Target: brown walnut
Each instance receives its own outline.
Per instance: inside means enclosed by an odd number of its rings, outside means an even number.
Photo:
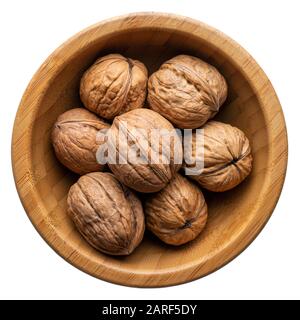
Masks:
[[[60,161],[63,164],[72,171],[79,174],[82,174],[90,172],[103,170],[104,166],[98,163],[96,159],[96,153],[98,148],[104,141],[96,137],[98,132],[100,129],[107,129],[110,127],[106,122],[87,110],[82,108],[74,108],[60,115],[54,125],[52,132],[52,143],[57,157]]]
[[[139,245],[143,237],[145,227],[143,209],[140,201],[134,193],[126,187],[121,184],[111,173],[96,172],[83,175],[70,189],[67,200],[68,206],[68,213],[79,231],[82,235],[94,248],[105,253],[113,255],[129,255]]]
[[[173,245],[180,245],[188,242],[196,238],[204,228],[207,220],[207,206],[203,195],[200,189],[192,182],[178,174],[175,175],[175,176],[167,186],[158,193],[150,197],[145,203],[146,227],[164,242]]]
[[[109,54],[109,55],[99,58],[84,74],[81,80],[80,87],[80,97],[86,108],[102,117],[106,119],[112,119],[116,116],[126,112],[130,110],[142,107],[146,96],[146,90],[148,73],[144,64],[137,60],[130,59],[118,54]]]
[[[204,167],[201,173],[196,175],[190,175],[189,177],[195,180],[203,187],[211,191],[220,192],[228,190],[233,188],[243,181],[250,173],[252,168],[252,158],[250,145],[249,141],[243,132],[239,129],[230,125],[215,121],[210,121],[203,126],[204,144]],[[192,139],[192,158],[185,154],[185,161],[190,165],[184,164],[184,167],[190,168],[193,167],[192,160],[199,156],[203,159],[203,154],[199,154],[196,145],[196,136],[194,131]]]
[[[120,181],[129,187],[137,191],[146,193],[159,191],[168,184],[176,172],[180,169],[182,162],[182,144],[177,132],[170,122],[154,111],[144,108],[140,109],[136,109],[115,118],[111,127],[108,141],[110,150],[116,150],[117,162],[111,163],[114,159],[109,157],[108,163],[109,167]],[[171,142],[170,152],[168,156],[167,149],[163,146],[162,136],[159,130],[158,139],[150,139],[154,129],[165,130],[164,136],[169,138]],[[134,145],[138,148],[136,153],[140,155],[143,161],[137,162],[132,161],[127,157],[129,145]],[[127,138],[118,140],[120,133],[126,134]],[[144,130],[142,134],[138,134],[140,129]],[[121,160],[127,160],[123,164]]]
[[[198,58],[186,55],[179,55],[164,63],[159,70],[151,75],[148,82],[148,99],[151,109],[159,113],[172,122],[172,123],[180,128],[197,128],[201,126],[216,114],[226,98],[227,94],[227,85],[224,77],[220,74],[216,68]]]

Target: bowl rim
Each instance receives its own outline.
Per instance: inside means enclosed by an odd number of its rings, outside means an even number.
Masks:
[[[45,61],[34,75],[24,93],[17,112],[14,124],[11,149],[13,173],[17,190],[23,206],[30,220],[43,239],[63,258],[77,268],[97,278],[117,284],[136,287],[161,287],[180,284],[198,279],[219,269],[239,255],[257,236],[270,218],[279,198],[283,185],[287,167],[288,149],[287,132],[283,113],[280,103],[272,86],[265,73],[249,53],[233,40],[218,30],[202,22],[186,17],[168,13],[146,12],[139,12],[124,15],[101,21],[81,31],[59,46]],[[113,271],[110,265],[96,265],[96,261],[92,261],[86,256],[74,256],[74,248],[64,241],[47,217],[39,195],[35,188],[34,171],[31,164],[33,124],[39,103],[47,89],[51,84],[51,78],[61,70],[65,61],[75,55],[79,44],[82,49],[100,37],[112,35],[114,31],[125,31],[142,28],[168,29],[172,31],[181,31],[189,33],[196,37],[200,37],[214,46],[221,49],[227,56],[231,56],[233,62],[243,74],[256,94],[261,105],[264,116],[269,125],[267,131],[270,151],[266,177],[262,190],[257,199],[256,210],[262,210],[262,216],[258,223],[250,223],[234,240],[204,263],[200,261],[172,269],[166,269],[166,272],[143,272],[137,271],[133,273],[117,267]],[[282,139],[282,143],[276,143],[276,137]]]

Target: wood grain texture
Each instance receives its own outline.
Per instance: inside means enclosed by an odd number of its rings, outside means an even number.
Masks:
[[[98,278],[124,285],[144,287],[155,287],[179,284],[199,278],[216,270],[234,258],[252,242],[269,218],[279,197],[284,180],[287,162],[287,137],[284,119],[279,101],[267,77],[250,55],[235,42],[220,32],[200,22],[171,14],[139,13],[116,18],[99,23],[79,33],[62,45],[44,62],[31,81],[22,99],[15,121],[12,146],[12,159],[14,175],[20,198],[29,217],[40,234],[55,251],[76,267]],[[216,119],[229,123],[242,129],[250,139],[254,160],[252,173],[243,183],[233,190],[221,194],[205,193],[209,210],[209,215],[207,227],[196,240],[179,248],[174,248],[163,244],[148,234],[142,244],[133,254],[127,257],[110,257],[96,251],[82,238],[66,214],[66,198],[69,187],[78,178],[60,165],[56,159],[50,143],[51,128],[59,114],[79,104],[79,84],[81,75],[100,55],[117,52],[140,60],[145,63],[151,73],[159,67],[162,62],[178,54],[183,53],[197,56],[216,66],[225,77],[229,86],[229,96]]]

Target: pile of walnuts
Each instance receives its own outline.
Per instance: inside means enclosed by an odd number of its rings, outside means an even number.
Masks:
[[[59,116],[52,129],[52,142],[56,156],[67,168],[81,176],[70,189],[67,200],[68,214],[83,237],[96,249],[111,255],[128,255],[139,245],[143,238],[145,226],[164,242],[173,245],[180,245],[195,239],[205,227],[208,214],[207,204],[200,187],[216,192],[226,191],[236,186],[248,176],[252,168],[252,159],[249,141],[242,131],[228,124],[210,120],[217,113],[227,97],[227,85],[225,79],[216,68],[198,58],[186,55],[179,55],[163,63],[159,69],[148,78],[148,70],[142,62],[116,54],[110,54],[98,59],[82,76],[80,84],[80,96],[85,108],[80,107],[71,109]],[[167,158],[163,144],[159,140],[157,144],[150,143],[150,138],[153,130],[162,129],[166,132],[175,132],[174,128],[185,129],[192,129],[190,151],[187,155],[178,134],[174,134],[172,142],[173,147]],[[138,144],[140,153],[168,161],[152,162],[154,161],[130,162],[126,157],[125,151],[130,143]],[[107,143],[114,151],[118,160],[99,163],[95,154]],[[196,129],[199,128],[203,129],[203,144],[200,153],[196,146]],[[203,163],[203,168],[198,173],[191,175],[186,174],[198,161]],[[109,141],[98,135],[99,130],[109,130]],[[124,131],[130,138],[130,140],[116,138]],[[143,129],[144,135],[137,137],[135,129]],[[148,104],[144,107],[146,96]]]

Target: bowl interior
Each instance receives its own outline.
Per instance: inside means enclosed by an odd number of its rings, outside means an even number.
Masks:
[[[43,203],[46,220],[61,238],[71,246],[78,258],[85,257],[92,262],[120,272],[125,272],[129,275],[138,272],[144,274],[156,273],[162,274],[178,268],[183,270],[187,267],[201,263],[209,263],[210,258],[223,249],[243,230],[254,216],[254,210],[256,199],[265,178],[268,159],[268,138],[265,119],[258,99],[246,77],[236,66],[232,58],[205,41],[184,32],[150,28],[142,29],[136,28],[132,30],[115,32],[106,37],[102,37],[78,50],[51,81],[47,90],[40,98],[38,111],[35,116],[32,138],[32,168],[36,189]],[[207,227],[197,239],[187,245],[177,248],[165,245],[147,232],[142,243],[133,254],[127,257],[113,257],[101,254],[89,246],[76,230],[73,224],[66,215],[66,198],[69,188],[78,177],[67,170],[56,160],[50,141],[50,134],[52,126],[59,115],[68,109],[82,105],[78,94],[80,78],[85,70],[100,56],[116,52],[145,62],[150,73],[158,69],[164,61],[180,53],[190,54],[201,58],[217,67],[227,80],[229,87],[229,95],[216,119],[235,125],[245,132],[251,143],[254,159],[253,172],[244,182],[233,190],[221,194],[205,192],[209,210],[209,216]]]

